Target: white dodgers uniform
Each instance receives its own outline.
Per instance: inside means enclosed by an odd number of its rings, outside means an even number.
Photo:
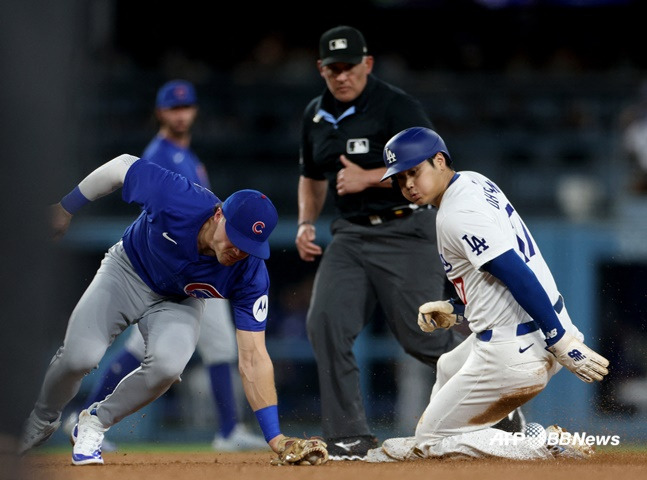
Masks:
[[[519,459],[552,458],[545,448],[532,442],[515,440],[513,434],[490,428],[510,412],[528,401],[544,389],[548,381],[562,367],[546,349],[544,333],[513,297],[508,288],[498,279],[480,268],[487,262],[512,249],[520,256],[534,273],[548,295],[566,332],[583,341],[583,336],[571,322],[554,280],[530,232],[503,192],[490,180],[477,172],[461,172],[456,174],[442,198],[436,220],[438,248],[448,278],[465,304],[465,316],[473,333],[460,345],[440,357],[437,367],[437,380],[433,388],[429,403],[416,428],[416,444],[424,457],[449,456],[494,456]],[[510,442],[501,441],[505,435],[509,436]]]

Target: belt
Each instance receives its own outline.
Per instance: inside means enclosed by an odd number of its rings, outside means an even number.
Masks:
[[[505,335],[505,337],[518,336],[524,335],[535,331],[539,329],[539,325],[534,321],[524,323],[513,326],[504,326],[496,327],[497,337],[500,335]],[[478,339],[484,342],[488,342],[492,339],[493,330],[489,329],[476,334]],[[510,330],[511,327],[515,330]],[[512,335],[513,331],[515,335]]]
[[[541,327],[534,321],[524,323],[513,326],[506,326],[496,327],[497,337],[502,338],[509,338],[513,336],[521,336],[536,331]],[[492,328],[478,333],[476,335],[478,339],[484,342],[490,341],[492,337],[493,332]],[[554,310],[559,314],[564,309],[564,301],[562,295],[560,294],[558,299],[553,306]]]
[[[346,217],[345,220],[359,225],[370,226],[379,225],[395,219],[408,217],[415,212],[428,209],[428,207],[419,207],[414,204],[409,205],[400,206],[385,210],[380,211],[370,215],[363,215]]]

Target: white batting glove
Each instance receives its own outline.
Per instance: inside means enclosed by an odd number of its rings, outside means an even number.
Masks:
[[[553,345],[547,348],[556,358],[559,363],[575,374],[582,380],[588,383],[595,381],[601,381],[604,375],[608,375],[608,369],[609,361],[605,358],[589,348],[583,343],[568,333],[565,333],[562,338]]]
[[[425,332],[431,332],[438,328],[449,328],[457,323],[458,317],[454,312],[454,306],[448,301],[443,300],[424,303],[424,304],[419,307],[418,320],[418,324],[421,330]]]

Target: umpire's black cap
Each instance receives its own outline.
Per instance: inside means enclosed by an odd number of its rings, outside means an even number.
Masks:
[[[320,58],[323,66],[339,62],[346,63],[354,65],[360,63],[367,52],[366,42],[362,33],[358,30],[349,26],[337,26],[323,33],[320,38],[319,47]]]

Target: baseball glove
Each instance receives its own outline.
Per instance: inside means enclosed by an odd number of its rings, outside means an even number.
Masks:
[[[308,438],[303,438],[285,437],[280,441],[278,446],[280,450],[277,458],[271,460],[271,465],[304,465],[309,466],[322,465],[328,461],[328,456],[327,445],[322,439],[314,437]]]

